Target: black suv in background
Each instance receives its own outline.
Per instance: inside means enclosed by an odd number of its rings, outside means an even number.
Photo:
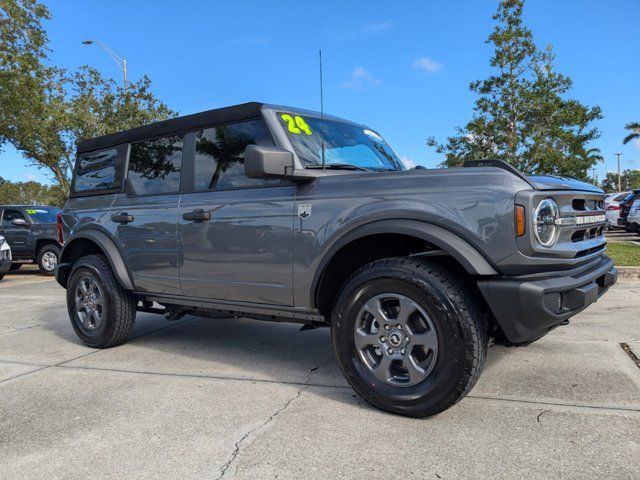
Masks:
[[[12,271],[18,270],[23,263],[35,261],[43,274],[52,275],[60,257],[61,247],[58,238],[56,223],[56,218],[60,210],[54,207],[46,206],[0,205],[0,235],[4,236],[11,248],[13,257]]]
[[[619,204],[620,210],[620,214],[618,220],[618,226],[626,228],[627,230],[631,230],[630,226],[627,223],[627,219],[629,215],[631,207],[636,199],[640,198],[640,189],[635,189],[628,194]]]

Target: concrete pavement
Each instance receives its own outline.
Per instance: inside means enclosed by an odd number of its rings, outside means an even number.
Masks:
[[[640,370],[619,343],[626,343],[640,355],[640,284],[618,284],[604,298],[563,327],[527,348],[491,347],[483,376],[467,398],[439,416],[418,420],[387,414],[368,406],[346,385],[332,356],[328,329],[300,331],[297,325],[231,319],[213,320],[189,317],[174,323],[150,314],[140,314],[131,340],[122,347],[99,351],[84,346],[75,336],[67,317],[63,290],[53,281],[24,269],[0,282],[0,478],[253,478],[416,478],[640,478]]]

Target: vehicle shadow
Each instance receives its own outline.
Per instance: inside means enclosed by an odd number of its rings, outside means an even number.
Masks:
[[[148,314],[139,314],[136,328],[127,344],[117,348],[105,350],[87,358],[83,365],[90,366],[91,361],[101,368],[128,371],[249,380],[259,382],[285,383],[298,385],[302,388],[309,384],[308,392],[335,401],[372,408],[352,391],[339,369],[332,350],[329,327],[301,331],[298,324],[269,322],[240,318],[223,318],[211,319],[188,316],[177,322],[168,322],[158,315]],[[74,341],[78,343],[66,318],[64,322],[49,323],[49,328],[63,341]],[[505,354],[504,349],[490,348],[486,368],[491,369],[492,362]]]

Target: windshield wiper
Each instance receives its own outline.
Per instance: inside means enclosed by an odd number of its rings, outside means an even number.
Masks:
[[[371,171],[371,169],[354,165],[343,163],[330,163],[324,165],[324,169],[341,170],[348,170],[367,171]],[[323,169],[323,165],[310,165],[305,168],[310,169]]]

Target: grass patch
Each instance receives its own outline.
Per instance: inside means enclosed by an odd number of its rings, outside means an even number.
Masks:
[[[609,242],[607,245],[607,255],[612,258],[615,264],[621,266],[640,266],[640,246],[625,242]]]

